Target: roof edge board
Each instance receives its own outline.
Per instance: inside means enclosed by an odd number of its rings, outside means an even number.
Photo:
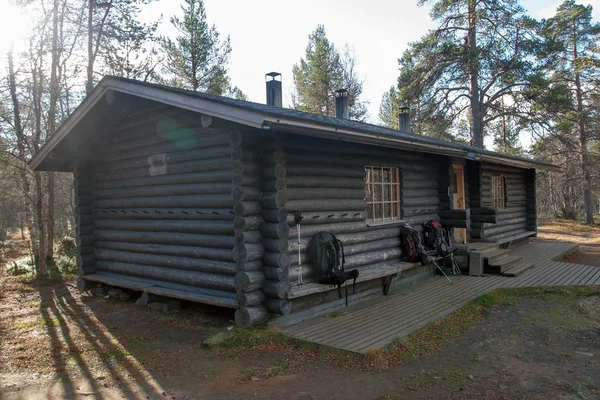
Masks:
[[[192,97],[185,94],[169,92],[163,89],[146,86],[142,86],[131,83],[118,80],[113,85],[110,80],[106,82],[110,89],[122,93],[127,94],[176,107],[222,119],[258,128],[262,128],[264,120],[263,114],[249,111],[208,100]],[[232,115],[237,113],[237,116]]]
[[[77,109],[61,124],[57,130],[35,155],[31,159],[28,164],[32,170],[36,170],[40,165],[69,132],[88,114],[89,110],[95,106],[98,102],[105,94],[108,88],[99,85],[99,87],[85,99]]]
[[[417,150],[427,153],[454,156],[467,159],[466,154],[474,149],[451,149],[440,145],[411,141],[403,138],[385,137],[351,130],[332,127],[325,127],[321,125],[273,117],[266,117],[264,122],[267,122],[273,127],[281,129],[285,131],[289,128],[298,128],[320,133],[311,136],[323,137],[340,140],[349,141],[348,137],[362,138],[364,142],[377,145],[388,146],[392,143],[398,144],[394,147],[410,150]],[[560,171],[559,167],[541,162],[503,158],[482,152],[478,152],[478,161],[485,161],[514,167],[544,169],[552,171]]]

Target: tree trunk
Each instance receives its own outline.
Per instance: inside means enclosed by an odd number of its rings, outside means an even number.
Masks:
[[[470,98],[470,104],[472,120],[472,145],[476,147],[483,148],[483,119],[479,85],[479,70],[477,48],[476,25],[476,0],[469,0],[468,9],[468,13],[469,27],[467,39],[467,46],[469,54]]]
[[[46,259],[47,261],[47,248],[48,244],[47,225],[47,215],[45,212],[44,201],[43,178],[42,173],[38,172],[34,172],[36,192],[36,217],[38,229],[39,239],[37,256],[38,258],[38,274],[41,276],[47,276],[48,273]]]
[[[60,52],[58,44],[59,38],[59,0],[54,0],[53,9],[52,54],[50,84],[50,95],[48,112],[47,133],[46,141],[53,135],[56,129],[56,116],[59,93],[59,82],[58,71],[60,60]],[[48,203],[47,214],[48,222],[47,231],[48,237],[47,260],[53,260],[54,256],[54,236],[55,214],[54,210],[55,198],[55,174],[52,172],[48,172]]]
[[[9,87],[13,108],[15,133],[17,137],[17,148],[20,166],[19,171],[21,182],[22,191],[29,200],[25,205],[24,219],[28,229],[33,252],[36,254],[38,249],[37,243],[37,231],[32,218],[31,190],[26,163],[26,140],[21,120],[20,103],[17,94],[12,49],[8,52],[9,76]]]
[[[86,90],[86,94],[88,94],[92,91],[93,87],[93,78],[94,60],[93,37],[93,31],[94,33],[93,23],[94,0],[89,0],[88,4],[88,56],[87,73]]]

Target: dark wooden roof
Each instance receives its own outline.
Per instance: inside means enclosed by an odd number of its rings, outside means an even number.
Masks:
[[[382,146],[402,148],[469,159],[516,166],[516,167],[558,170],[557,166],[522,157],[507,155],[426,136],[403,132],[372,124],[322,115],[208,94],[123,78],[108,76],[103,79],[68,119],[63,123],[55,134],[29,163],[32,168],[38,170],[57,170],[66,169],[51,165],[49,158],[53,150],[74,131],[77,125],[83,123],[84,118],[96,108],[102,107],[102,100],[111,91],[123,93],[213,116],[262,129],[284,129],[289,132]],[[103,117],[97,116],[96,121],[103,121]]]

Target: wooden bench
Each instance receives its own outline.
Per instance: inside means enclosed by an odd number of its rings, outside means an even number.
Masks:
[[[419,263],[399,262],[390,265],[380,266],[372,268],[359,269],[360,273],[356,281],[357,283],[369,281],[381,278],[384,278],[384,294],[388,293],[389,287],[393,277],[404,271],[422,265]],[[310,295],[338,289],[336,285],[328,285],[315,282],[311,282],[298,286],[294,286],[286,295],[286,299],[293,299]],[[352,282],[348,282],[348,284],[352,284]]]

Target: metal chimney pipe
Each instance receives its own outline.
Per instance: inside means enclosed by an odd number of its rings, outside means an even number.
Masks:
[[[265,75],[266,79],[266,104],[271,106],[282,107],[282,89],[281,74],[277,72],[270,72]],[[279,78],[279,80],[276,79]]]
[[[409,107],[405,104],[404,104],[400,106],[398,117],[399,125],[399,131],[402,132],[409,133],[410,131],[410,111]]]
[[[339,89],[335,91],[336,95],[336,117],[342,119],[349,119],[348,100],[348,93],[347,89]]]

